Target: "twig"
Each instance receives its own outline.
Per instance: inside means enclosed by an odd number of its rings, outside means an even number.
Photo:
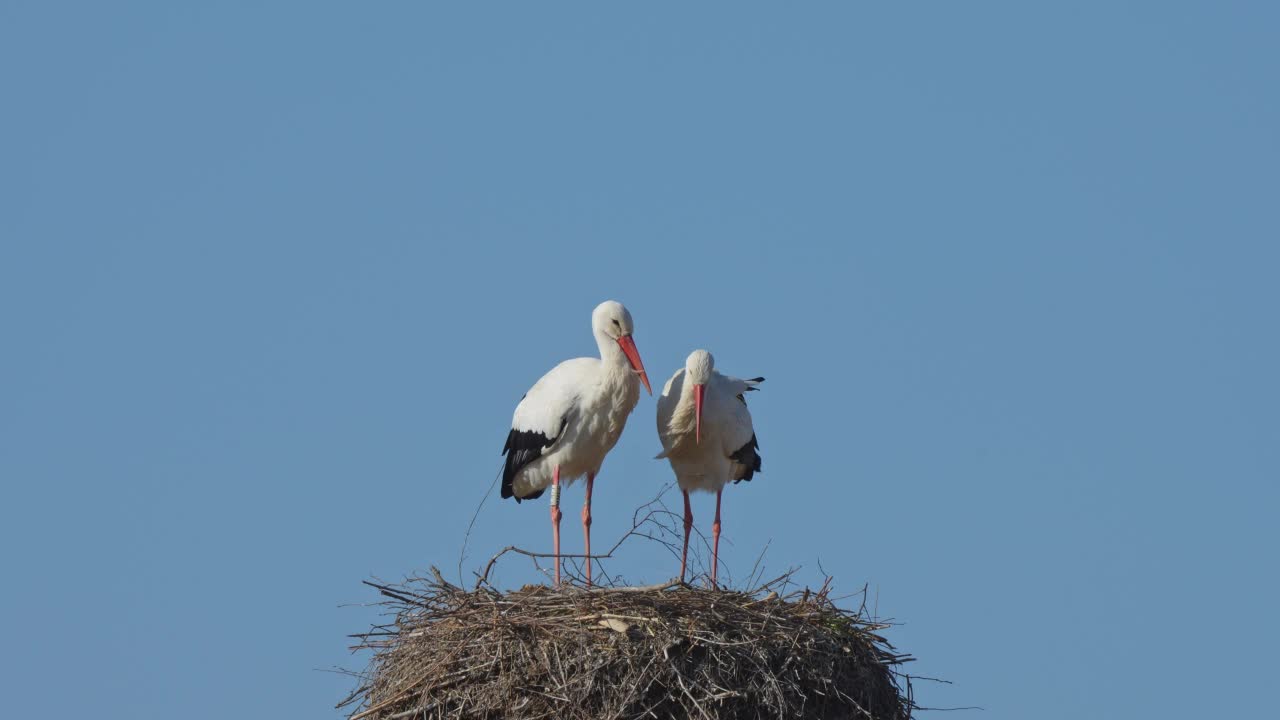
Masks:
[[[594,594],[623,593],[637,593],[663,591],[678,587],[685,585],[677,577],[663,583],[659,583],[643,586],[615,587],[606,587],[592,588],[585,591]]]
[[[464,582],[463,577],[462,566],[465,560],[466,552],[471,534],[478,518],[479,513],[488,499],[502,474],[501,468],[496,475],[475,509],[471,518],[464,536],[463,543],[459,553],[458,572],[459,586]]]
[[[633,515],[633,526],[612,545],[607,552],[600,554],[570,554],[562,553],[558,556],[554,553],[539,552],[527,550],[514,545],[508,545],[495,554],[487,563],[482,573],[478,574],[478,578],[475,586],[476,590],[488,583],[490,572],[499,559],[508,553],[515,553],[535,559],[553,559],[558,557],[562,559],[587,559],[600,560],[612,558],[617,550],[629,539],[636,536],[646,537],[652,540],[658,539],[641,532],[641,528],[655,521],[654,518],[663,514],[672,515],[667,509],[654,509],[652,505],[660,503],[661,494],[666,490],[665,486],[656,498],[639,507]]]

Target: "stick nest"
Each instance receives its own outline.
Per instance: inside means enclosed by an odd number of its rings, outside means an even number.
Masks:
[[[841,609],[828,596],[827,588],[786,593],[786,576],[752,591],[706,590],[676,583],[640,588],[561,589],[533,585],[507,593],[484,587],[471,591],[452,586],[436,573],[434,579],[415,578],[396,586],[375,584],[393,621],[360,635],[357,647],[375,653],[360,686],[341,706],[352,707],[352,720],[399,720],[411,718],[561,719],[650,718],[864,718],[890,720],[909,719],[913,707],[909,677],[898,669],[910,656],[898,654],[878,632],[888,626],[867,617],[865,606],[855,611]]]

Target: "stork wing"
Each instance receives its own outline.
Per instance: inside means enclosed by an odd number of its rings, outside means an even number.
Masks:
[[[724,421],[723,438],[724,442],[723,451],[733,462],[732,475],[733,481],[751,480],[754,473],[761,471],[761,459],[758,452],[759,446],[754,430],[751,415],[745,399],[745,392],[757,390],[756,385],[764,381],[763,377],[744,380],[716,373],[717,391],[717,411]]]
[[[718,375],[725,383],[726,392],[737,397],[745,404],[745,393],[759,390],[758,385],[766,379],[763,377],[759,377],[748,379],[741,379],[730,376]]]
[[[513,415],[512,426],[502,452],[506,456],[501,493],[503,499],[514,496],[513,482],[520,470],[543,455],[556,445],[575,418],[583,378],[591,372],[598,372],[598,361],[590,358],[579,358],[561,363],[537,381],[521,400]],[[539,491],[524,498],[531,499],[542,495]]]
[[[676,371],[666,383],[660,396],[657,401],[657,431],[664,450],[654,458],[659,459],[667,457],[681,438],[681,434],[673,430],[672,423],[682,392],[685,371],[682,367]]]

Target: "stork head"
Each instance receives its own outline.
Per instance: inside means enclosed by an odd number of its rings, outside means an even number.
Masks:
[[[700,428],[706,385],[711,378],[714,367],[714,358],[707,350],[699,349],[691,353],[686,360],[685,369],[687,381],[691,383],[694,391],[695,406],[696,442],[700,445]]]
[[[598,338],[602,337],[616,342],[632,368],[639,376],[647,391],[652,395],[652,390],[633,338],[633,321],[630,313],[620,302],[610,300],[602,303],[595,308],[592,315],[592,323],[593,331]]]

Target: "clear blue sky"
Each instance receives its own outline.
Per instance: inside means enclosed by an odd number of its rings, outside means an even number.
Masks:
[[[846,592],[870,582],[882,612],[906,622],[888,636],[921,658],[915,670],[956,682],[918,688],[927,705],[984,705],[980,718],[1240,717],[1258,709],[1275,670],[1280,449],[1280,291],[1280,11],[1268,2],[654,4],[544,3],[8,3],[0,4],[0,454],[5,714],[97,717],[330,716],[349,679],[316,669],[362,665],[344,646],[372,617],[360,579],[456,565],[464,525],[495,474],[514,402],[555,361],[593,352],[588,313],[601,299],[619,298],[634,312],[639,349],[659,385],[695,346],[713,350],[723,370],[769,378],[753,401],[766,472],[725,494],[726,562],[741,577],[767,542],[770,571],[797,565],[810,583],[826,568]],[[597,484],[596,538],[615,538],[637,504],[668,480],[645,396]],[[507,543],[547,546],[546,504],[494,501],[482,513],[468,567]],[[669,578],[677,564],[643,551],[613,564],[632,581]],[[577,487],[566,493],[566,546],[578,548]],[[522,583],[534,575],[511,562],[500,581]],[[703,495],[694,510],[705,529],[713,503]]]

